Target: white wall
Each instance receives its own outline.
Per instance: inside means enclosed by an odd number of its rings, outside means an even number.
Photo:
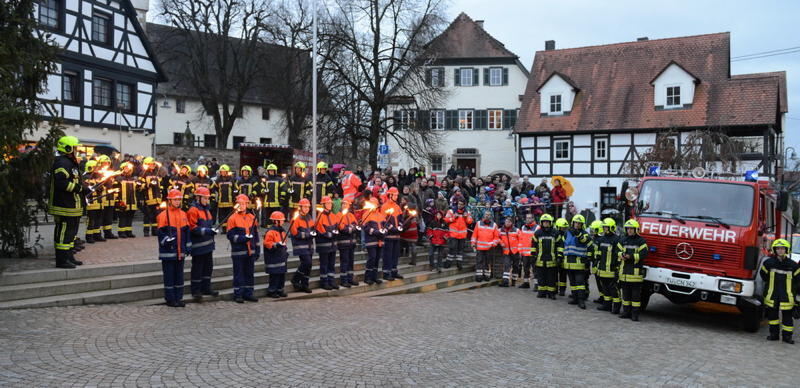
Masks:
[[[211,116],[205,114],[199,100],[193,99],[186,99],[185,108],[185,113],[176,113],[176,97],[167,96],[170,108],[163,108],[164,96],[160,94],[157,100],[156,140],[157,144],[173,144],[173,132],[179,132],[183,133],[186,128],[186,121],[190,122],[189,127],[193,134],[202,140],[204,134],[215,135],[213,120]],[[287,144],[288,137],[280,134],[285,116],[282,110],[271,108],[269,120],[262,120],[262,110],[260,105],[245,105],[243,117],[236,120],[234,127],[227,141],[227,148],[233,148],[233,136],[245,136],[245,141],[258,143],[261,137],[271,138],[273,144]]]
[[[654,106],[666,106],[666,88],[670,86],[680,86],[681,93],[680,100],[681,105],[693,103],[694,91],[695,89],[694,78],[675,64],[671,64],[654,82]]]
[[[574,99],[576,93],[573,91],[573,87],[567,83],[564,79],[557,75],[555,75],[549,79],[547,83],[539,90],[540,97],[540,113],[550,113],[550,95],[561,95],[562,112],[567,112],[572,111],[572,107]]]
[[[518,96],[523,94],[528,80],[526,75],[518,66],[510,64],[502,65],[471,65],[445,66],[445,85],[444,89],[447,94],[446,100],[439,106],[429,108],[450,109],[468,108],[481,109],[494,108],[515,109],[522,106]],[[489,86],[483,84],[483,69],[491,67],[501,67],[508,68],[508,86]],[[470,67],[477,68],[479,72],[479,86],[454,86],[454,78],[455,70],[462,67]]]
[[[152,149],[153,135],[145,135],[143,131],[135,132],[123,131],[120,137],[120,132],[115,129],[113,125],[106,127],[105,131],[100,127],[90,127],[82,125],[67,125],[64,129],[65,134],[77,137],[81,142],[106,143],[115,147],[123,153],[143,155],[144,156],[152,156]],[[49,128],[48,124],[43,123],[34,132],[30,139],[37,140],[45,136]]]

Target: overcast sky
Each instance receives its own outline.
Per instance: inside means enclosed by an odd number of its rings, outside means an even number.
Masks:
[[[731,56],[733,57],[800,46],[800,1],[681,0],[659,1],[572,0],[552,1],[530,0],[449,0],[448,13],[453,20],[460,12],[466,12],[473,20],[485,20],[484,28],[513,52],[521,57],[523,64],[530,70],[535,51],[544,49],[544,40],[556,40],[556,49],[632,41],[645,36],[653,39],[722,32],[731,32]],[[786,121],[787,145],[792,145],[800,151],[800,80],[800,52],[742,61],[732,62],[732,74],[786,70],[787,74],[789,110]]]

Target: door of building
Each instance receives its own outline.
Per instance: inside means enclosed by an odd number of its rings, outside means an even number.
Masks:
[[[478,174],[477,167],[477,158],[469,158],[459,157],[454,159],[454,163],[458,172],[462,170],[467,169],[471,172],[471,176],[475,176]]]

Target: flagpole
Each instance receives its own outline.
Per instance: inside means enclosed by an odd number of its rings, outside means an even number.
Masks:
[[[311,170],[312,172],[312,216],[316,218],[316,207],[317,173],[316,169],[317,157],[317,85],[317,0],[312,0],[312,35],[312,61],[313,65],[312,72],[312,141],[313,153]]]

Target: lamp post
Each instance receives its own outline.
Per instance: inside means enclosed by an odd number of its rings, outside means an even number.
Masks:
[[[313,23],[312,30],[313,30],[312,37],[312,151],[312,164],[311,168],[312,174],[312,216],[316,218],[316,186],[317,176],[316,172],[317,154],[317,0],[312,0],[312,19]]]

